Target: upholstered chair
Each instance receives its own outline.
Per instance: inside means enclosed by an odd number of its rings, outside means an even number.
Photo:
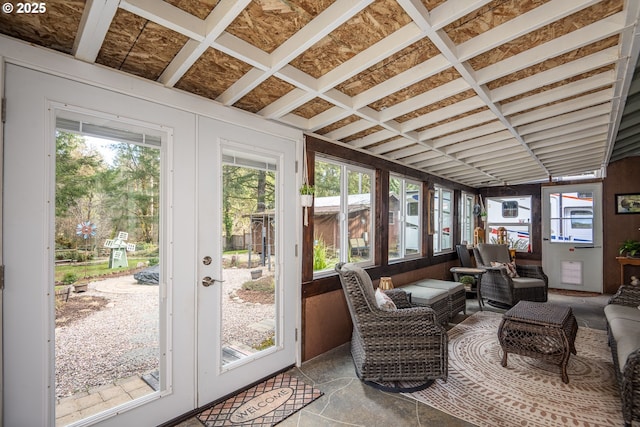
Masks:
[[[353,325],[351,344],[351,352],[358,377],[367,384],[390,391],[404,391],[420,389],[429,385],[436,379],[446,379],[448,372],[448,336],[446,330],[437,322],[435,313],[431,308],[414,306],[409,301],[405,292],[398,288],[384,292],[393,302],[394,308],[380,307],[376,299],[376,290],[369,275],[360,267],[353,264],[338,263],[335,267],[341,281]],[[404,386],[400,381],[411,381],[413,386]]]
[[[548,278],[540,266],[532,265],[524,265],[512,264],[507,245],[501,244],[484,244],[480,243],[474,249],[474,255],[477,266],[486,269],[486,273],[481,278],[482,297],[487,299],[493,305],[511,307],[521,300],[547,302],[548,286]]]

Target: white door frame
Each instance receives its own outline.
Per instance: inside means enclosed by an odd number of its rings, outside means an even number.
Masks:
[[[3,242],[3,198],[0,196],[0,332],[0,360],[0,427],[3,427],[4,413],[3,405],[4,395],[3,360],[3,344],[4,339],[3,314],[4,271]],[[4,156],[3,152],[4,146],[4,120],[0,120],[0,189],[4,188]],[[4,58],[0,55],[0,100],[4,100],[5,75],[5,63]],[[4,113],[4,101],[3,102],[1,115]]]
[[[549,277],[549,288],[596,292],[603,293],[603,234],[602,211],[602,183],[597,181],[589,183],[543,186],[541,190],[542,224],[542,263],[544,271]],[[552,214],[548,194],[558,192],[567,193],[593,191],[593,242],[568,241],[564,242],[552,242],[549,218]]]

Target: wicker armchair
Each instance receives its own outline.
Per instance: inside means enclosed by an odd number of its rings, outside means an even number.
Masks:
[[[486,269],[486,273],[481,278],[482,297],[487,299],[493,305],[503,305],[509,307],[514,306],[518,301],[523,300],[538,302],[546,302],[548,291],[548,278],[540,266],[532,265],[516,265],[516,270],[519,277],[510,277],[505,266],[492,267],[491,262],[510,263],[510,257],[507,245],[491,244],[478,244],[474,249],[474,255],[477,266]]]
[[[611,297],[604,311],[607,319],[607,329],[610,348],[615,369],[617,382],[619,386],[622,404],[622,410],[625,426],[631,426],[633,421],[640,421],[640,332],[640,314],[637,308],[640,304],[640,287],[632,285],[621,285],[616,294]],[[614,337],[618,335],[619,341]]]
[[[405,292],[400,289],[394,289],[385,292],[395,303],[397,311],[384,311],[378,308],[375,297],[375,290],[369,275],[361,268],[352,264],[338,263],[335,268],[339,275],[353,324],[351,351],[358,377],[367,384],[390,391],[402,392],[422,389],[430,385],[436,379],[447,379],[448,371],[448,336],[445,329],[437,322],[435,313],[430,307],[419,307],[411,305]],[[399,381],[421,382],[419,386],[388,385]]]

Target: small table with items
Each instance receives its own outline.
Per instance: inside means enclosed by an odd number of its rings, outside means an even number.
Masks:
[[[467,288],[465,285],[467,292],[472,292],[476,294],[478,301],[480,311],[482,311],[484,305],[481,294],[481,277],[487,270],[479,268],[461,267],[453,267],[449,269],[453,275],[455,281],[459,281],[462,276],[466,275],[474,277],[476,282],[475,289],[471,286]]]
[[[561,375],[564,383],[569,383],[566,367],[571,353],[576,354],[575,342],[578,326],[571,308],[553,304],[527,301],[521,301],[505,313],[498,331],[498,338],[503,351],[502,366],[507,366],[507,352],[535,358],[551,363],[558,364],[561,368]]]

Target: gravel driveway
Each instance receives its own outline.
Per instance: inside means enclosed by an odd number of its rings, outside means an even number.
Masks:
[[[138,285],[131,275],[90,283],[88,291],[79,295],[104,297],[110,301],[104,308],[66,326],[57,327],[55,331],[56,363],[56,396],[62,397],[135,375],[140,375],[157,369],[159,364],[158,287],[153,285]],[[243,343],[250,346],[257,345],[273,334],[269,331],[253,329],[252,325],[274,317],[273,305],[251,303],[232,298],[234,291],[251,278],[250,269],[230,268],[223,272],[222,306],[225,314],[224,321],[223,339],[225,343]]]

